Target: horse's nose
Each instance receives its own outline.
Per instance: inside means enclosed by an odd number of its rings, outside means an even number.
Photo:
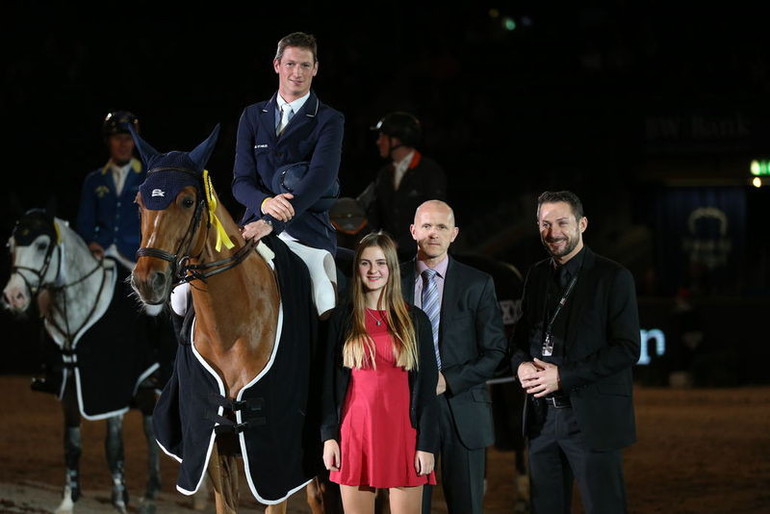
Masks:
[[[3,295],[3,305],[7,307],[12,307],[18,309],[23,308],[26,304],[26,297],[24,293],[20,288],[14,287],[4,288]]]
[[[136,268],[131,276],[131,285],[145,303],[152,304],[156,304],[164,302],[170,293],[170,275],[161,271],[148,270],[146,273],[140,273]]]
[[[152,289],[158,291],[165,290],[168,280],[168,276],[167,274],[157,271],[150,274],[150,285]]]

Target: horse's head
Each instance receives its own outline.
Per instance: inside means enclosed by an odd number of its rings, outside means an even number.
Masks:
[[[56,251],[60,238],[59,230],[52,215],[43,209],[30,209],[17,222],[8,241],[8,248],[11,259],[11,274],[3,292],[2,304],[4,308],[19,316],[25,313],[43,286],[53,282],[56,278],[61,257]]]
[[[140,187],[137,199],[141,216],[141,243],[137,255],[137,262],[132,272],[131,285],[145,305],[159,305],[168,301],[173,287],[183,278],[181,274],[187,262],[199,256],[205,243],[208,208],[213,194],[208,176],[204,169],[217,141],[219,130],[218,124],[207,139],[190,152],[173,151],[162,154],[153,148],[136,133],[132,132],[138,150],[148,170],[146,180]]]

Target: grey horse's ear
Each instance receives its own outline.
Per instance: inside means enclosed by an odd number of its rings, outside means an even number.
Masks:
[[[191,160],[193,160],[198,166],[201,171],[204,169],[213,151],[219,136],[220,128],[219,122],[214,128],[206,140],[201,143],[193,150],[188,154]]]
[[[160,153],[152,147],[149,143],[142,139],[136,131],[133,125],[129,125],[129,130],[132,136],[141,159],[145,166],[148,167],[151,160]]]

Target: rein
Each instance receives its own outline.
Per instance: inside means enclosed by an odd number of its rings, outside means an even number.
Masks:
[[[63,303],[63,308],[57,311],[61,313],[66,325],[64,328],[57,324],[53,316],[48,317],[49,323],[64,336],[67,343],[65,347],[69,348],[74,341],[74,337],[78,333],[88,324],[96,310],[101,296],[106,284],[107,273],[102,261],[99,261],[96,267],[80,278],[68,284],[60,286],[50,286],[46,287],[54,296],[62,292]],[[68,304],[67,300],[66,289],[82,282],[100,269],[105,271],[102,275],[102,279],[97,293],[88,315],[84,317],[82,324],[74,330],[71,330],[70,326],[67,306]],[[56,302],[52,302],[52,306],[57,306]]]

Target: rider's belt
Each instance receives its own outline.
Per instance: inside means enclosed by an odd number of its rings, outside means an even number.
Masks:
[[[569,396],[548,396],[541,399],[550,407],[558,409],[567,408],[572,406]]]

